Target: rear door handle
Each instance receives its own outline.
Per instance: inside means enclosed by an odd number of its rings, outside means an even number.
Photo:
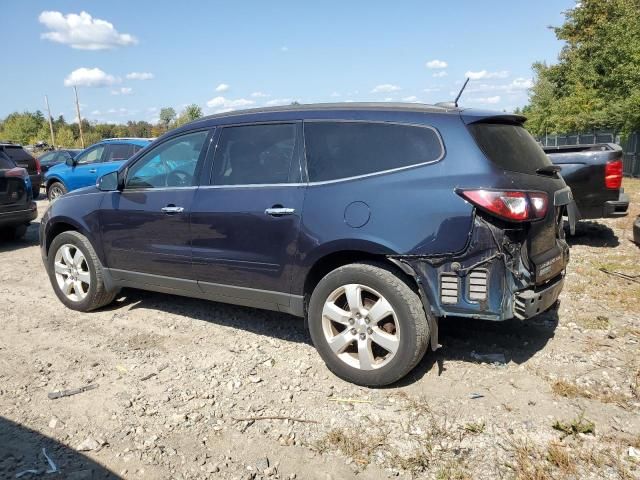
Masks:
[[[97,169],[93,168],[95,169],[91,169],[90,168],[89,173],[97,173]]]
[[[264,214],[276,217],[280,216],[291,215],[295,213],[295,209],[291,208],[281,207],[277,207],[275,206],[271,208],[267,208]]]
[[[184,207],[172,206],[174,205],[170,205],[162,208],[161,207],[161,211],[168,214],[181,213],[184,211]]]

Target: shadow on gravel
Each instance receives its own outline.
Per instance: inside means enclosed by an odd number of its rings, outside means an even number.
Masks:
[[[16,240],[7,240],[0,235],[0,253],[8,252],[39,245],[39,231],[40,223],[36,221],[31,222],[26,234],[23,238]]]
[[[80,453],[53,439],[4,418],[0,416],[0,478],[15,478],[19,474],[28,470],[34,470],[23,474],[18,478],[26,479],[39,478],[59,478],[80,480],[101,479],[117,479],[121,478],[106,468]],[[53,469],[43,453],[43,448],[56,467],[57,473],[49,472]]]
[[[130,305],[130,311],[142,308],[158,310],[220,325],[239,329],[257,334],[294,342],[312,344],[302,319],[288,314],[233,305],[198,299],[132,289],[123,289],[122,293],[116,301],[101,311],[117,310],[124,306]]]
[[[571,235],[566,227],[566,240],[570,246],[579,245],[583,245],[597,247],[615,247],[620,244],[619,239],[611,228],[603,224],[592,221],[581,221],[576,224],[576,231],[575,235]]]
[[[439,375],[446,375],[446,364],[448,360],[464,361],[471,363],[491,363],[492,357],[487,358],[484,356],[495,354],[504,357],[504,362],[525,363],[545,346],[554,335],[558,322],[558,313],[555,308],[531,319],[522,321],[515,319],[502,322],[495,322],[453,317],[441,319],[439,324],[440,342],[443,346],[435,352],[429,350],[423,359],[411,373],[392,387],[404,386],[415,382],[436,367]]]

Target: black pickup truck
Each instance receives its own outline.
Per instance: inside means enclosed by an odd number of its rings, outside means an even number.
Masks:
[[[576,219],[592,219],[610,217],[620,217],[628,215],[629,198],[621,186],[623,173],[623,152],[620,146],[613,144],[597,144],[593,145],[548,146],[543,148],[549,157],[552,163],[561,167],[561,174],[567,184],[571,188],[577,209]]]

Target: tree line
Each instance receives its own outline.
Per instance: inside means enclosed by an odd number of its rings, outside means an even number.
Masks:
[[[161,108],[158,123],[152,124],[146,121],[129,121],[125,124],[101,123],[82,120],[82,129],[85,147],[106,138],[135,137],[157,137],[171,129],[202,117],[202,109],[197,105],[193,104],[188,106],[178,115],[172,107]],[[23,144],[35,144],[39,142],[50,143],[50,132],[48,120],[41,111],[29,112],[13,112],[0,121],[0,141],[10,141]],[[58,118],[52,120],[56,147],[64,147],[68,148],[81,147],[80,130],[78,122],[68,123],[61,114]]]
[[[583,132],[601,128],[610,128],[624,135],[640,129],[640,0],[582,0],[565,13],[565,20],[562,26],[553,28],[557,38],[565,42],[555,65],[548,65],[541,62],[533,63],[534,85],[530,91],[529,104],[519,111],[529,118],[525,126],[535,135]]]

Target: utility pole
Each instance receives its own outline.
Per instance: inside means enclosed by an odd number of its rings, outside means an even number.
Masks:
[[[83,139],[82,123],[78,98],[77,87],[74,85],[75,98],[77,114],[79,126],[80,140],[81,138],[81,145],[83,149],[85,148],[84,137]]]
[[[46,94],[45,96],[45,101],[47,109],[50,130],[51,140],[51,146],[55,149],[56,147],[54,133],[52,120],[51,113],[48,100],[48,96]]]

